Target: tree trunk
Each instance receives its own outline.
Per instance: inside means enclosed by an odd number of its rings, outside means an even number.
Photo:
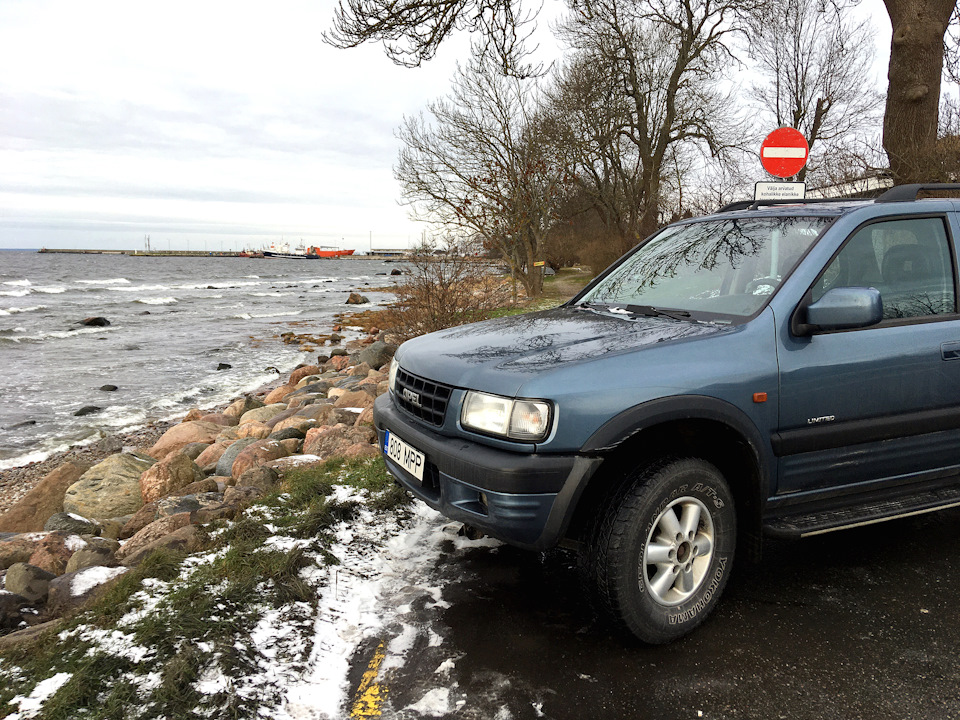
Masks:
[[[895,184],[936,181],[936,146],[941,78],[943,64],[944,36],[956,0],[884,0],[892,25],[891,53],[888,74],[888,89],[883,130],[883,146],[887,153]]]

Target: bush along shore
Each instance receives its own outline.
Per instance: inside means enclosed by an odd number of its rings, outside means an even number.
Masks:
[[[197,714],[235,717],[254,716],[263,711],[265,687],[257,688],[256,633],[266,615],[279,613],[291,627],[310,627],[323,577],[309,569],[337,562],[329,551],[337,524],[363,513],[402,512],[408,497],[391,481],[379,456],[372,420],[373,399],[387,390],[389,363],[396,349],[391,336],[375,330],[292,372],[282,385],[240,398],[215,412],[191,411],[177,424],[147,435],[154,444],[146,448],[121,447],[92,465],[81,455],[68,455],[0,518],[0,716],[65,718],[80,717],[182,717]],[[220,678],[247,677],[248,691],[232,682],[203,690],[213,667]],[[311,648],[300,638],[291,640],[290,657],[305,659]]]

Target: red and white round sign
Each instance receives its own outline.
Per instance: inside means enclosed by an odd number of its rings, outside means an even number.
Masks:
[[[805,166],[809,155],[809,147],[803,134],[791,127],[781,127],[768,135],[761,145],[761,162],[765,170],[772,175],[782,178],[794,176]]]

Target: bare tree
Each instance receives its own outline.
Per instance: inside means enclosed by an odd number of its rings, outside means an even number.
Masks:
[[[749,19],[761,3],[739,0],[569,0],[573,12],[562,30],[569,43],[592,62],[607,69],[625,110],[622,126],[618,130],[619,138],[628,143],[635,158],[634,195],[640,210],[634,230],[637,240],[653,232],[660,225],[662,192],[681,148],[688,152],[694,147],[707,156],[718,156],[736,143],[730,98],[717,89],[722,72],[732,57],[729,43],[732,36],[745,30]]]
[[[457,75],[451,96],[430,104],[428,112],[406,120],[398,135],[403,145],[395,172],[415,216],[481,240],[486,247],[498,250],[530,297],[540,294],[543,276],[533,263],[541,259],[544,239],[554,218],[553,207],[565,175],[544,139],[537,117],[536,81],[504,76],[485,61],[474,61]]]
[[[783,0],[775,12],[758,23],[751,39],[751,55],[765,79],[765,83],[753,86],[752,94],[777,126],[789,126],[802,131],[810,147],[813,163],[799,171],[798,180],[805,180],[810,166],[815,169],[826,153],[833,157],[845,154],[858,131],[876,121],[883,97],[873,89],[870,67],[873,56],[873,33],[867,20],[855,23],[844,18],[845,7],[842,2],[826,4],[819,0]]]
[[[434,57],[441,42],[456,30],[467,31],[475,38],[474,49],[477,54],[494,59],[505,73],[525,76],[539,71],[524,61],[529,51],[525,44],[535,13],[524,12],[520,0],[340,0],[335,11],[333,30],[324,34],[325,41],[339,48],[355,47],[365,42],[383,42],[386,53],[396,63],[412,67]]]

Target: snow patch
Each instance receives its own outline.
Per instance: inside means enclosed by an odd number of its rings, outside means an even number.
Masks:
[[[70,589],[71,595],[75,597],[83,595],[98,586],[103,584],[124,573],[129,569],[125,567],[117,567],[113,568],[101,566],[95,566],[78,571],[71,583]]]
[[[434,717],[442,717],[451,711],[450,702],[450,690],[447,688],[437,688],[430,691],[418,702],[405,708],[423,715]]]
[[[37,684],[29,696],[18,696],[9,701],[9,705],[19,705],[19,711],[6,717],[10,720],[24,720],[35,717],[40,711],[44,703],[58,691],[72,677],[72,673],[58,673]]]

